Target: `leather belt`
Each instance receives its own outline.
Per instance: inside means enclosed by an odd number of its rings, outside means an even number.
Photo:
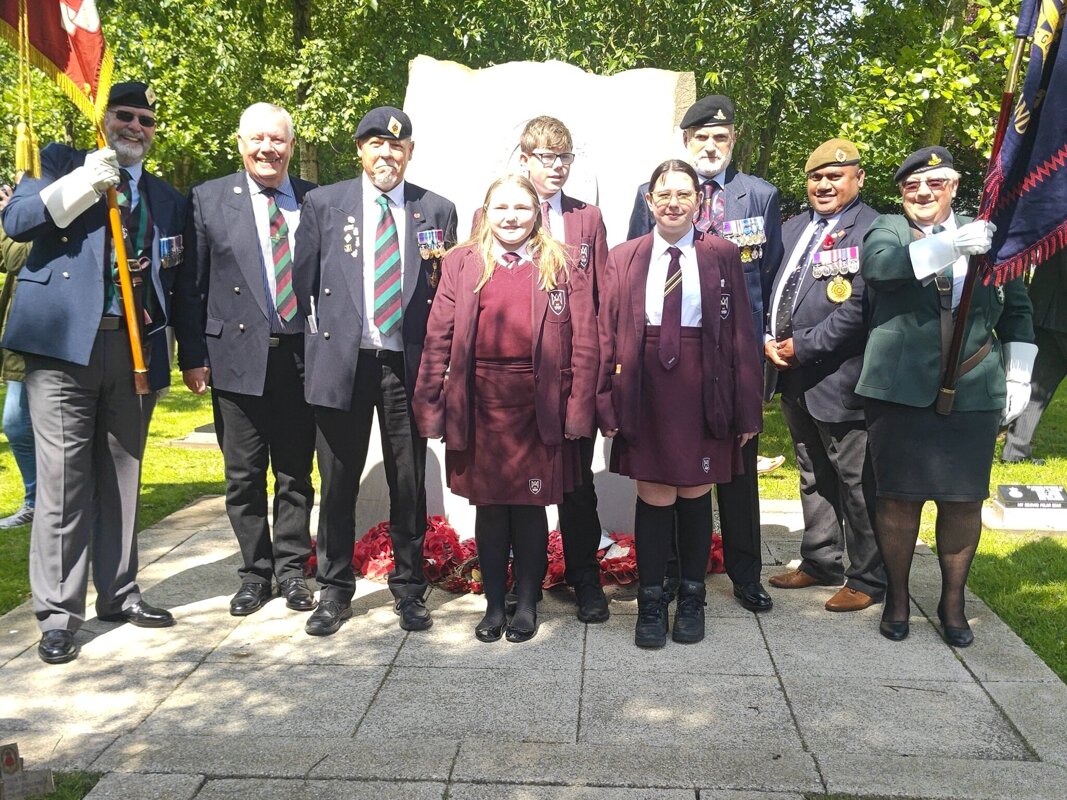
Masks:
[[[384,349],[378,349],[362,348],[358,351],[361,357],[366,357],[373,358],[378,361],[387,362],[400,360],[403,356],[403,352]]]
[[[275,348],[279,346],[280,342],[280,337],[272,335],[268,337],[268,348]]]
[[[106,315],[101,318],[98,328],[98,331],[117,331],[121,329],[122,325],[122,317],[110,315]]]
[[[277,348],[287,341],[302,339],[303,334],[271,334],[268,338],[268,348]]]

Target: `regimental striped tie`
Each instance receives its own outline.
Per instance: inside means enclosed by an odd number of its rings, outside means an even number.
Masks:
[[[681,250],[672,246],[667,249],[670,259],[665,281],[658,354],[663,368],[669,371],[677,363],[679,354],[682,305],[682,277],[680,260]]]
[[[399,242],[396,225],[386,197],[382,195],[376,200],[382,210],[376,233],[374,265],[375,269],[373,318],[376,326],[383,336],[389,336],[399,328],[402,313],[401,264]]]
[[[275,305],[280,318],[287,322],[293,319],[297,310],[297,300],[292,284],[292,258],[289,241],[289,229],[284,216],[276,201],[277,189],[267,188],[262,191],[267,197],[267,205],[275,283]]]

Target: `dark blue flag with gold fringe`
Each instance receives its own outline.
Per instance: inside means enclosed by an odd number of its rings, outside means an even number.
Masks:
[[[984,283],[1002,284],[1044,261],[1067,245],[1067,55],[1061,48],[1066,0],[1023,0],[1015,37],[1032,39],[1027,70],[1020,95],[1006,121],[999,148],[995,145],[986,177],[978,217],[995,223],[997,228],[990,251],[979,259],[979,273]]]

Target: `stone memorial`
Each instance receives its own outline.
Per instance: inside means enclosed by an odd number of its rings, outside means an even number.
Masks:
[[[1033,485],[1014,484],[998,486],[991,505],[983,507],[983,524],[990,529],[1025,531],[1067,531],[1067,488],[1057,485]]]
[[[0,800],[23,800],[27,798],[41,796],[54,791],[54,784],[51,770],[40,770],[26,771],[16,743],[0,744]]]

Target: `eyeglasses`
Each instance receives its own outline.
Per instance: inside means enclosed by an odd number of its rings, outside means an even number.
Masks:
[[[906,193],[914,193],[918,191],[924,182],[931,192],[938,192],[945,188],[949,183],[949,179],[945,178],[938,178],[913,178],[904,182],[902,190]]]
[[[147,115],[136,115],[130,112],[122,110],[113,110],[112,112],[118,120],[124,123],[130,123],[136,118],[142,127],[147,128],[153,128],[156,124],[155,118]]]
[[[549,152],[535,152],[530,154],[539,160],[545,168],[549,168],[553,167],[558,159],[560,165],[565,166],[572,164],[575,158],[575,154],[570,152],[557,153]]]
[[[672,198],[676,198],[680,204],[686,204],[694,201],[697,193],[689,190],[681,190],[677,191],[659,191],[651,194],[654,203],[658,206],[663,206],[669,204]]]

